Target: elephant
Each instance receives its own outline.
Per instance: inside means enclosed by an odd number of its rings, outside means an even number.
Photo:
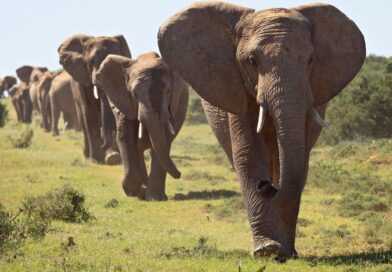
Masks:
[[[289,9],[277,8],[258,11],[244,7],[216,1],[210,2],[196,2],[174,15],[162,24],[158,32],[158,44],[163,60],[194,88],[197,93],[208,103],[207,108],[218,108],[229,113],[215,119],[214,110],[206,111],[215,123],[228,123],[230,141],[220,141],[227,145],[225,149],[231,149],[234,167],[240,182],[252,232],[255,256],[266,256],[275,255],[283,259],[297,256],[295,245],[296,228],[302,192],[307,178],[310,152],[323,128],[329,126],[323,119],[328,101],[340,92],[355,76],[363,64],[366,56],[365,38],[354,22],[334,6],[323,4],[312,4]]]
[[[32,119],[33,104],[31,99],[30,86],[31,77],[33,73],[37,73],[34,71],[44,69],[42,68],[35,68],[29,65],[25,65],[16,69],[16,73],[20,81],[19,83],[14,85],[9,91],[13,105],[17,114],[17,118],[19,122],[27,123],[31,123]]]
[[[124,192],[129,196],[137,196],[153,201],[160,201],[167,200],[165,189],[166,172],[174,178],[179,179],[181,174],[176,167],[170,156],[171,144],[184,123],[189,96],[188,91],[188,85],[178,74],[174,72],[165,64],[157,53],[151,52],[140,55],[136,60],[116,55],[109,55],[102,63],[96,75],[98,86],[105,90],[116,120],[117,130],[117,142],[123,162],[124,174],[122,185]],[[150,148],[151,165],[148,177],[143,152]]]
[[[49,70],[45,67],[38,67],[26,66],[25,69],[26,77],[29,73],[30,74],[29,87],[30,87],[29,92],[33,107],[33,115],[40,115],[41,111],[41,107],[39,99],[39,87],[47,71]],[[42,127],[42,122],[41,125]]]
[[[17,82],[15,77],[13,76],[5,76],[4,78],[0,78],[0,98],[4,97],[4,91],[7,91],[13,87],[16,83]]]
[[[12,103],[16,112],[18,122],[29,123],[31,123],[32,113],[32,103],[30,97],[29,91],[29,87],[25,82],[21,81],[13,86],[9,91],[11,98]]]
[[[53,136],[59,136],[58,123],[61,111],[63,113],[64,121],[67,128],[73,128],[77,131],[81,131],[79,120],[77,116],[76,108],[71,86],[73,79],[66,71],[63,70],[57,73],[46,72],[38,87],[39,93],[39,101],[44,130],[49,131],[51,130]]]
[[[131,54],[125,39],[122,35],[110,37],[96,37],[78,34],[68,38],[58,48],[60,63],[73,79],[72,88],[77,110],[84,136],[84,156],[98,163],[115,164],[121,163],[121,159],[115,139],[116,127],[114,116],[110,107],[105,93],[98,87],[96,87],[96,73],[100,65],[107,55],[112,54],[124,56],[130,58]],[[101,126],[102,128],[102,137],[101,134]]]

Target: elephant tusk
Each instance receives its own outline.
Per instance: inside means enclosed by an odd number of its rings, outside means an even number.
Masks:
[[[311,108],[311,112],[316,122],[321,126],[327,129],[331,128],[332,126],[326,122],[324,120],[320,115],[316,108],[313,105]]]
[[[169,119],[167,123],[167,125],[169,132],[173,135],[175,135],[175,131],[172,123],[170,119]]]
[[[95,99],[99,99],[98,90],[95,84],[94,87],[93,92]]]
[[[260,133],[263,127],[265,119],[265,110],[263,105],[260,105],[259,112],[259,114],[257,126],[257,133]]]
[[[65,132],[65,130],[66,130],[68,126],[68,122],[65,122],[63,128],[63,132]]]
[[[143,133],[143,127],[141,122],[139,122],[138,133],[138,138],[141,139],[142,139]]]

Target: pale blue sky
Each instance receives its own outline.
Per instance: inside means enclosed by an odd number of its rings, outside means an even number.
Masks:
[[[58,61],[57,48],[64,39],[76,33],[80,33],[92,35],[108,35],[123,34],[128,42],[132,55],[136,56],[144,52],[153,50],[158,51],[156,40],[157,31],[161,23],[170,16],[193,1],[187,0],[142,0],[138,1],[114,0],[109,1],[97,0],[1,0],[0,7],[1,20],[0,35],[0,77],[9,74],[14,74],[17,67],[26,64],[37,66],[45,66],[52,70],[60,68]],[[355,21],[364,34],[366,41],[368,54],[392,56],[392,14],[392,0],[367,1],[363,0],[329,0],[323,2],[333,4]],[[232,0],[228,2],[254,8],[258,10],[274,7],[292,7],[317,1],[295,0]]]

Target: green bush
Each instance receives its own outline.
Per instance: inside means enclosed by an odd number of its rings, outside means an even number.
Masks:
[[[324,130],[320,142],[328,144],[335,144],[344,140],[352,140],[364,138],[385,138],[392,137],[392,58],[369,56],[361,70],[352,82],[335,98],[330,102],[327,112],[327,121],[333,125],[333,128],[329,130]]]
[[[34,135],[34,130],[30,127],[26,126],[21,132],[13,135],[8,136],[8,138],[10,141],[13,147],[18,148],[26,148],[30,146]]]
[[[190,95],[187,112],[186,121],[189,124],[200,124],[207,123],[207,120],[204,113],[202,106],[200,97],[195,94],[193,90],[190,90]]]
[[[62,187],[49,192],[45,195],[34,197],[29,197],[23,202],[22,207],[25,210],[31,210],[34,214],[41,215],[46,218],[68,222],[77,223],[87,222],[95,218],[93,217],[85,207],[85,198],[84,194],[76,190],[70,185],[66,185]]]
[[[5,124],[8,118],[8,111],[6,107],[6,105],[5,105],[0,102],[0,127],[3,127]]]

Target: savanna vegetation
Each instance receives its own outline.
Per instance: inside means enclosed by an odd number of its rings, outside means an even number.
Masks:
[[[392,59],[370,56],[354,81],[331,104],[326,119],[334,128],[324,132],[317,148],[313,149],[308,182],[303,197],[297,233],[297,248],[301,258],[281,263],[268,259],[254,259],[251,255],[252,248],[251,234],[238,182],[201,112],[201,105],[195,94],[191,97],[187,121],[172,147],[173,158],[182,172],[182,179],[175,180],[168,176],[167,191],[169,202],[146,202],[126,197],[121,189],[122,166],[97,165],[82,159],[82,134],[68,130],[59,137],[52,137],[41,130],[36,122],[29,126],[17,124],[10,100],[1,100],[8,110],[8,121],[0,132],[0,271],[275,271],[339,271],[343,272],[374,271],[383,272],[392,271]]]

